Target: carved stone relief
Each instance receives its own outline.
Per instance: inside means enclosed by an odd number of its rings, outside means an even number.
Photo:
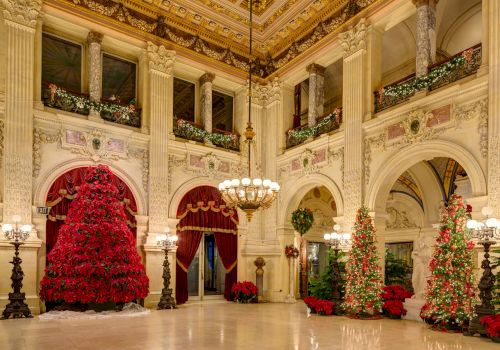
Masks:
[[[32,174],[33,178],[37,178],[39,175],[41,167],[41,145],[44,144],[56,143],[56,142],[60,143],[61,139],[61,132],[54,134],[48,134],[43,131],[39,128],[34,128],[33,141],[33,169]]]
[[[150,70],[155,70],[163,73],[169,75],[171,74],[175,57],[175,51],[168,50],[162,45],[158,46],[148,41],[147,54],[149,65]]]
[[[35,28],[36,22],[40,15],[42,0],[2,0],[4,18],[18,23],[27,26]]]
[[[366,34],[367,30],[366,19],[362,18],[357,25],[345,32],[339,34],[339,36],[344,53],[344,57],[348,57],[359,50],[366,49]]]
[[[402,229],[413,228],[417,227],[414,221],[410,219],[408,213],[402,209],[401,211],[394,207],[389,207],[385,210],[389,216],[386,222],[386,229]]]
[[[478,129],[480,137],[479,139],[480,145],[481,154],[483,158],[486,158],[488,153],[488,98],[484,98],[474,102],[456,106],[454,108],[453,116],[457,128],[461,128],[462,123],[479,117],[479,124]]]

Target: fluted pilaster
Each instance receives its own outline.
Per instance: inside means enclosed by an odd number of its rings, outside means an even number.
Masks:
[[[2,0],[6,38],[3,49],[7,50],[5,100],[4,141],[4,205],[3,210],[4,222],[12,222],[12,216],[20,214],[22,223],[31,223],[32,215],[32,138],[33,126],[34,58],[36,25],[40,14],[41,1]]]
[[[168,224],[168,126],[172,121],[173,107],[172,101],[173,95],[173,79],[172,72],[175,55],[174,51],[166,50],[164,46],[157,46],[149,41],[146,54],[148,61],[148,94],[150,129],[150,154],[149,187],[148,197],[149,201],[149,232],[162,232]]]
[[[344,50],[343,73],[343,108],[345,131],[344,196],[344,220],[346,228],[351,227],[355,218],[356,210],[363,204],[363,140],[362,125],[365,106],[359,101],[364,101],[366,92],[365,85],[366,34],[367,30],[364,18],[357,25],[346,32],[340,34],[341,43]]]

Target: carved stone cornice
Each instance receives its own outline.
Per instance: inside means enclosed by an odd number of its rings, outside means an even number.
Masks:
[[[208,83],[212,83],[215,78],[215,74],[211,73],[204,73],[199,79],[200,84],[202,85],[208,82]]]
[[[41,10],[42,0],[2,0],[3,12],[4,18],[22,25],[27,26],[34,28],[36,25],[37,19],[39,18]]]
[[[358,51],[366,49],[366,38],[367,30],[366,19],[362,18],[356,26],[352,27],[347,31],[339,34],[339,39],[341,40],[341,44],[344,51],[344,57],[348,57]]]
[[[103,34],[98,32],[92,31],[88,32],[87,41],[89,44],[93,43],[102,44]]]
[[[171,74],[175,58],[175,51],[171,50],[167,50],[163,45],[158,46],[152,43],[153,42],[148,42],[147,52],[147,56],[150,70],[155,70],[163,73],[169,75]]]

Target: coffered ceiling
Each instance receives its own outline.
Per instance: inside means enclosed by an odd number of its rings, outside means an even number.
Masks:
[[[249,0],[66,0],[44,0],[44,2],[74,12],[81,17],[96,17],[105,22],[105,18],[118,25],[132,27],[133,31],[127,33],[145,32],[187,49],[242,70],[248,70],[249,42]],[[254,0],[253,33],[254,56],[256,56],[255,75],[265,78],[317,43],[329,34],[339,29],[357,14],[380,0]]]

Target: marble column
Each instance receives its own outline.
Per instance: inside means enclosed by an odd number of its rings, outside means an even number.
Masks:
[[[33,118],[35,55],[35,39],[37,32],[37,22],[40,16],[42,0],[34,1],[2,0],[5,35],[1,44],[6,52],[5,83],[5,107],[3,125],[3,219],[3,223],[13,223],[13,215],[21,216],[20,223],[33,224],[32,209],[32,168]],[[39,313],[39,299],[37,293],[37,252],[40,247],[41,242],[36,235],[36,226],[25,244],[21,248],[21,257],[23,261],[23,269],[25,274],[23,290],[26,294],[27,302],[33,313]],[[12,259],[13,249],[11,245],[7,243],[2,234],[0,238],[0,275],[7,279],[10,275],[11,265],[6,263]],[[0,307],[3,308],[7,301],[7,294],[10,290],[10,284],[5,281],[0,288]]]
[[[343,69],[343,110],[345,131],[344,170],[344,215],[345,229],[352,228],[357,210],[363,203],[363,141],[362,124],[365,111],[365,104],[359,102],[364,100],[367,89],[365,89],[366,79],[366,40],[367,26],[364,19],[361,19],[359,23],[345,32],[340,34],[341,44],[344,50]]]
[[[161,267],[163,260],[162,252],[156,245],[156,234],[164,232],[166,227],[170,227],[168,215],[168,137],[169,125],[172,125],[173,117],[173,76],[172,72],[175,56],[175,52],[167,49],[163,46],[158,46],[149,41],[145,55],[148,65],[147,88],[145,92],[148,109],[150,125],[149,181],[148,196],[149,219],[148,224],[148,232],[144,246],[146,264],[146,271],[150,280],[150,294],[146,300],[146,305],[157,303],[161,289]],[[171,260],[174,270],[175,265]]]
[[[92,31],[87,35],[88,51],[88,73],[89,95],[90,100],[93,101],[100,102],[102,95],[102,68],[101,45],[103,34]],[[89,115],[89,119],[102,121],[99,112],[91,110]]]
[[[207,132],[211,133],[213,128],[212,121],[212,88],[213,82],[215,75],[211,73],[206,73],[199,78],[200,85],[200,95],[201,117],[203,122],[204,128]]]
[[[488,5],[488,20],[489,24],[488,41],[488,62],[489,68],[488,105],[488,128],[489,142],[488,163],[488,196],[489,206],[493,207],[495,211],[493,216],[498,217],[500,214],[500,173],[497,168],[500,163],[500,61],[500,1],[490,1]]]
[[[416,7],[416,75],[421,76],[427,74],[428,70],[428,66],[435,62],[436,54],[436,5],[439,0],[413,0]]]
[[[309,95],[308,118],[308,126],[311,127],[316,124],[316,118],[323,116],[324,106],[324,76],[325,68],[317,64],[313,63],[306,67],[309,74]]]

